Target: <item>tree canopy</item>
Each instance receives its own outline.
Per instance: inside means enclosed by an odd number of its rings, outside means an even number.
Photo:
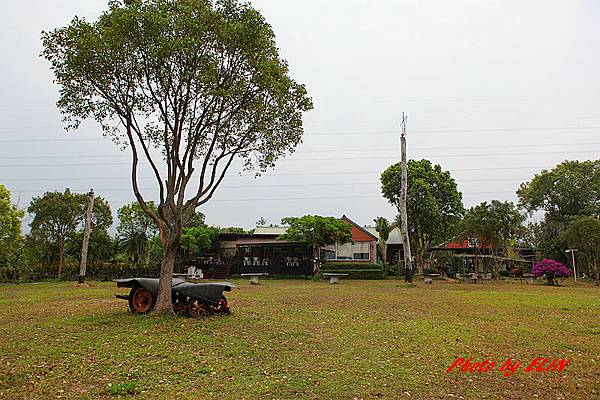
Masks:
[[[109,1],[109,9],[94,23],[75,17],[68,26],[43,33],[43,55],[50,63],[60,90],[58,104],[68,128],[77,128],[84,119],[94,119],[113,140],[122,147],[132,149],[132,189],[143,210],[158,224],[163,251],[163,262],[156,310],[161,313],[171,313],[171,283],[174,261],[179,247],[182,230],[197,208],[211,199],[236,158],[242,170],[264,171],[274,166],[277,160],[293,151],[303,138],[302,113],[313,107],[304,86],[290,78],[287,63],[280,58],[272,29],[259,12],[246,3],[235,0],[187,0]],[[146,158],[159,186],[157,210],[150,208],[138,184],[139,157]]]
[[[59,278],[62,273],[65,240],[68,235],[74,233],[84,220],[87,202],[87,196],[83,194],[72,193],[68,188],[63,192],[47,192],[43,196],[33,198],[28,209],[29,214],[33,214],[33,219],[30,225],[32,234],[47,238],[58,246],[59,257],[58,270]],[[106,230],[112,223],[112,216],[110,207],[107,201],[99,196],[94,199],[94,206],[92,216],[92,229]]]
[[[503,202],[496,200],[489,202],[484,202],[469,209],[466,213],[461,224],[462,235],[465,237],[477,237],[481,245],[490,245],[502,251],[499,255],[508,256],[510,246],[523,236],[525,229],[523,225],[525,217],[519,210],[515,204],[511,202]],[[495,272],[496,278],[499,278],[499,262],[495,263]]]
[[[549,170],[544,170],[538,174],[530,181],[522,184],[517,192],[520,206],[530,213],[539,212],[544,212],[544,220],[537,233],[539,246],[547,256],[560,260],[567,261],[564,252],[568,245],[563,234],[572,218],[580,216],[593,216],[600,217],[600,160],[594,161],[566,161]]]
[[[590,272],[593,274],[597,285],[600,285],[600,220],[594,217],[588,216],[582,216],[574,218],[569,224],[564,234],[564,238],[569,245],[579,250],[580,254],[588,263]]]
[[[204,255],[213,250],[216,238],[219,233],[220,229],[216,227],[205,226],[196,226],[183,229],[182,239],[182,243],[181,247],[186,257],[191,258]]]
[[[523,234],[525,229],[523,225],[525,217],[519,210],[513,202],[503,202],[496,200],[489,202],[484,202],[467,210],[461,225],[461,229],[464,236],[475,236],[482,241],[482,245],[490,245],[500,248],[507,247],[511,241],[519,239]]]
[[[286,233],[278,237],[278,239],[290,241],[301,242],[313,247],[315,258],[319,258],[318,248],[323,246],[332,245],[336,243],[349,243],[352,239],[352,230],[351,225],[343,220],[333,217],[326,217],[315,215],[306,215],[302,217],[286,217],[281,220],[282,224],[288,226]],[[319,263],[315,262],[315,273],[319,273]]]
[[[158,227],[155,221],[145,213],[139,203],[135,203],[127,204],[121,207],[117,213],[119,221],[117,230],[122,248],[124,248],[134,262],[138,262],[145,252],[147,241],[157,233]],[[155,210],[157,206],[152,202],[147,202],[148,207]]]
[[[11,203],[10,193],[5,186],[0,185],[0,258],[4,258],[8,257],[10,249],[14,247],[21,237],[21,219],[24,215],[23,211],[19,209]]]
[[[444,171],[440,165],[434,165],[428,160],[408,160],[408,181],[407,206],[409,234],[416,250],[419,269],[422,273],[424,262],[424,253],[432,245],[439,244],[451,238],[455,233],[456,226],[464,212],[464,207],[462,201],[462,195],[458,190],[456,183],[448,171]],[[381,187],[383,195],[392,205],[399,207],[402,177],[400,164],[394,164],[386,169],[381,176]]]
[[[530,212],[539,211],[545,211],[551,220],[560,221],[566,221],[573,216],[588,215],[600,216],[600,160],[594,161],[565,161],[551,170],[544,170],[535,176],[531,181],[522,184],[517,192],[521,206]]]

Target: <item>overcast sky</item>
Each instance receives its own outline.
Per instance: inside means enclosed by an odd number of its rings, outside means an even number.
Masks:
[[[600,0],[377,0],[252,0],[273,27],[283,57],[289,61],[293,78],[307,86],[316,108],[305,115],[305,141],[293,156],[280,161],[275,170],[258,179],[232,174],[212,201],[202,209],[211,225],[252,227],[260,217],[277,224],[283,216],[311,214],[340,216],[344,213],[360,224],[370,224],[377,215],[393,218],[396,213],[380,195],[379,174],[399,158],[398,130],[402,112],[408,113],[408,149],[410,158],[427,158],[449,170],[457,181],[467,207],[491,199],[516,200],[515,189],[535,173],[567,159],[600,158]],[[90,122],[75,133],[65,133],[56,106],[57,93],[48,64],[39,57],[41,31],[67,24],[74,15],[94,20],[106,6],[106,0],[4,1],[0,2],[0,182],[6,185],[24,208],[33,197],[52,190],[88,191],[91,186],[115,208],[133,200],[129,179],[129,155],[118,150],[108,139],[102,138],[99,127]],[[142,181],[148,197],[157,197],[150,179]]]

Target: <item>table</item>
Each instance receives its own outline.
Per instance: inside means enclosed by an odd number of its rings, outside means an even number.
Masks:
[[[323,276],[325,277],[329,277],[330,281],[330,284],[335,284],[339,283],[340,278],[344,276],[348,276],[350,274],[336,273],[324,273]]]
[[[432,284],[433,278],[435,278],[441,276],[440,274],[424,274],[424,283],[427,284]]]
[[[242,277],[250,277],[250,284],[253,285],[259,285],[259,278],[262,277],[270,275],[267,273],[247,273],[245,274],[241,274]]]

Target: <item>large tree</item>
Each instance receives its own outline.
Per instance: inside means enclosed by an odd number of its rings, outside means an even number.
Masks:
[[[456,226],[464,212],[464,207],[462,201],[462,194],[458,191],[457,184],[448,171],[444,171],[440,165],[434,165],[428,160],[408,160],[408,184],[407,203],[408,225],[412,246],[416,251],[418,271],[422,273],[424,268],[425,253],[433,245],[439,244],[449,239],[454,235]],[[397,208],[400,203],[402,177],[400,164],[394,164],[386,169],[381,176],[382,193],[385,198]]]
[[[277,239],[304,243],[308,246],[312,247],[314,259],[313,273],[316,274],[320,273],[320,256],[319,251],[321,247],[337,243],[344,244],[352,241],[352,228],[350,224],[341,219],[333,217],[326,217],[315,215],[306,215],[302,217],[286,217],[281,220],[282,224],[288,226],[286,233],[278,237]]]
[[[544,170],[538,174],[530,181],[522,184],[517,192],[520,201],[520,205],[530,212],[543,211],[553,220],[568,221],[572,216],[591,215],[600,216],[600,160],[595,161],[565,161],[551,170]]]
[[[562,234],[573,217],[582,216],[600,216],[600,160],[594,161],[566,161],[549,170],[544,170],[538,174],[530,181],[522,184],[517,192],[520,206],[530,213],[540,212],[544,214],[544,220],[539,233],[539,245],[547,256],[566,261],[564,252],[567,244]]]
[[[11,203],[10,193],[5,186],[0,185],[0,263],[3,260],[8,260],[12,258],[14,263],[13,268],[13,277],[16,281],[19,259],[23,250],[21,231],[21,219],[25,213]]]
[[[489,245],[496,249],[496,255],[507,257],[509,254],[511,244],[516,242],[524,233],[525,229],[523,225],[525,217],[519,210],[515,204],[511,202],[503,202],[494,200],[489,203],[485,202],[471,208],[467,211],[461,224],[462,234],[466,237],[477,237],[482,246]],[[500,263],[498,257],[494,265],[495,278],[499,279],[499,269]]]
[[[143,210],[158,224],[163,251],[156,313],[172,313],[171,296],[172,273],[183,227],[198,207],[210,200],[234,161],[238,159],[242,170],[265,171],[284,155],[292,152],[302,139],[302,113],[313,107],[304,87],[288,77],[288,64],[280,58],[272,29],[256,9],[235,0],[140,0],[120,1],[114,0],[97,21],[91,22],[75,17],[68,26],[43,34],[43,56],[49,60],[60,89],[59,106],[69,127],[77,128],[82,120],[93,117],[119,145],[130,148],[132,156],[131,178],[134,193]],[[159,188],[157,212],[151,209],[138,183],[138,165],[140,154],[150,166]]]
[[[63,263],[65,251],[65,241],[68,235],[73,234],[82,223],[84,219],[87,202],[87,196],[83,194],[72,193],[68,188],[63,192],[47,192],[43,196],[33,198],[28,209],[29,213],[33,215],[33,219],[30,225],[32,234],[55,244],[58,248],[58,277],[62,277]],[[101,197],[97,197],[94,201],[94,205],[92,217],[92,229],[97,228],[103,230],[112,225],[112,216],[110,207],[107,201]]]
[[[98,229],[97,227],[91,231],[89,241],[89,251],[87,256],[87,260],[92,266],[92,263],[102,261],[108,261],[114,258],[115,254],[115,248],[113,239],[111,238],[106,229]],[[65,254],[71,256],[80,262],[81,258],[81,251],[84,233],[82,229],[68,235],[65,245]]]
[[[600,220],[594,217],[588,216],[582,216],[572,219],[564,233],[564,237],[569,245],[579,250],[582,257],[587,261],[589,271],[594,277],[596,285],[600,285]]]

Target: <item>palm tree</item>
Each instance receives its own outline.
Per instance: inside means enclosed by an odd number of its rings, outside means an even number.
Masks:
[[[396,229],[396,223],[389,224],[391,223],[384,217],[379,217],[374,220],[375,224],[375,228],[378,233],[379,239],[378,243],[382,256],[382,262],[385,275],[387,275],[388,271],[387,264],[387,241],[392,230]]]

